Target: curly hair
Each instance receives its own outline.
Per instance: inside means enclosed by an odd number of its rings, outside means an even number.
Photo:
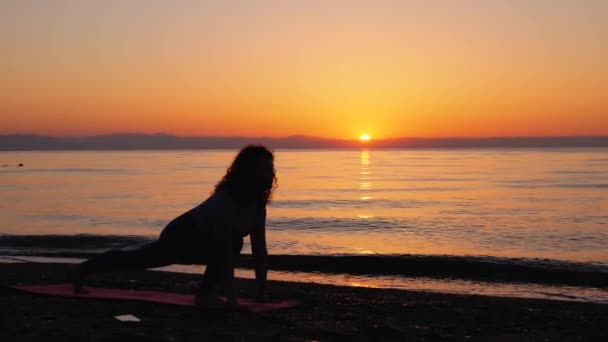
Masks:
[[[274,153],[262,145],[248,145],[239,152],[230,166],[222,179],[215,187],[215,193],[219,190],[226,190],[233,195],[235,199],[240,206],[246,206],[254,204],[265,205],[271,204],[273,191],[276,189],[277,185],[276,171],[273,165],[272,176],[272,182],[269,184],[259,184],[257,177],[257,171],[263,159],[268,158],[274,164]]]

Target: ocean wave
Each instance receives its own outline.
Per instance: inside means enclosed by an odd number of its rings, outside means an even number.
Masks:
[[[399,222],[391,218],[375,217],[371,219],[335,218],[330,217],[326,218],[307,218],[303,217],[293,218],[282,217],[269,219],[267,225],[270,230],[282,230],[293,231],[304,230],[314,232],[360,232],[358,231],[370,232],[376,230],[384,232],[397,231],[402,230],[409,225],[405,222]]]
[[[363,208],[375,207],[386,208],[419,208],[433,206],[440,204],[440,202],[436,201],[412,200],[400,200],[378,199],[371,198],[366,200],[362,199],[322,200],[282,200],[273,202],[273,207],[282,208],[309,208],[313,207],[319,210],[327,210],[332,207]],[[366,190],[362,190],[364,193]]]
[[[140,174],[145,173],[141,170],[119,169],[112,169],[90,168],[21,168],[17,169],[3,170],[3,172],[22,173],[96,173],[127,174]]]
[[[310,190],[311,192],[334,193],[360,193],[364,192],[377,193],[389,193],[412,192],[445,192],[452,191],[456,192],[461,191],[466,189],[462,187],[420,187],[408,186],[406,187],[377,188],[362,189],[358,188],[345,188],[337,189],[333,188],[327,189],[318,189]]]
[[[557,170],[549,173],[555,174],[578,175],[578,174],[585,175],[589,175],[602,174],[606,173],[605,171],[595,170]]]
[[[545,259],[515,258],[504,258],[485,256],[423,255],[403,254],[399,255],[270,255],[269,264],[272,270],[370,275],[395,275],[411,277],[419,277],[469,279],[500,282],[521,282],[547,284],[557,284],[608,288],[608,264],[596,262],[576,262]],[[21,255],[65,257],[89,257],[110,248],[128,248],[151,241],[147,238],[130,236],[66,235],[47,235],[31,236],[5,235],[0,237],[0,255],[11,256]],[[252,267],[252,257],[245,253],[239,263],[239,267]]]
[[[161,228],[165,226],[169,221],[168,219],[129,218],[125,218],[106,216],[93,216],[73,214],[36,214],[34,215],[27,215],[25,219],[36,221],[41,221],[48,222],[52,221],[59,222],[76,222],[85,226],[96,227],[112,226],[117,227],[138,227]]]
[[[584,184],[571,183],[569,184],[560,184],[556,187],[571,188],[576,188],[595,189],[603,189],[608,188],[608,183]]]
[[[526,185],[528,184],[516,184],[510,183],[512,184],[504,184],[504,186],[508,188],[523,189],[551,188],[569,188],[592,189],[603,189],[608,188],[608,183],[557,183],[541,184],[541,183]]]

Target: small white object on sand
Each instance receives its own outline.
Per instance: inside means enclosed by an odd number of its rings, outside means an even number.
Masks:
[[[141,320],[135,316],[130,314],[125,314],[127,315],[119,315],[114,317],[117,319],[123,322],[140,322]]]

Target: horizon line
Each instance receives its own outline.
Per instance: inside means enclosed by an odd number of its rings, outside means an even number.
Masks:
[[[120,136],[163,136],[179,138],[207,138],[230,139],[279,139],[302,138],[326,140],[359,141],[359,138],[349,138],[327,137],[303,134],[291,134],[283,136],[266,136],[262,135],[258,136],[250,135],[181,135],[172,133],[162,132],[147,133],[141,132],[113,132],[106,133],[83,135],[61,135],[34,133],[0,133],[0,136],[33,136],[49,138],[71,139],[99,137]],[[375,141],[381,141],[403,139],[424,139],[428,140],[451,139],[518,139],[541,138],[608,138],[608,133],[598,135],[594,134],[588,135],[500,135],[478,136],[404,136],[377,138],[373,138],[365,143],[372,143]]]

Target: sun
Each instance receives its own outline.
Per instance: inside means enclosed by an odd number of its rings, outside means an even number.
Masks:
[[[362,134],[361,136],[360,134],[359,140],[365,142],[365,141],[369,141],[371,139],[370,135],[366,134]]]

